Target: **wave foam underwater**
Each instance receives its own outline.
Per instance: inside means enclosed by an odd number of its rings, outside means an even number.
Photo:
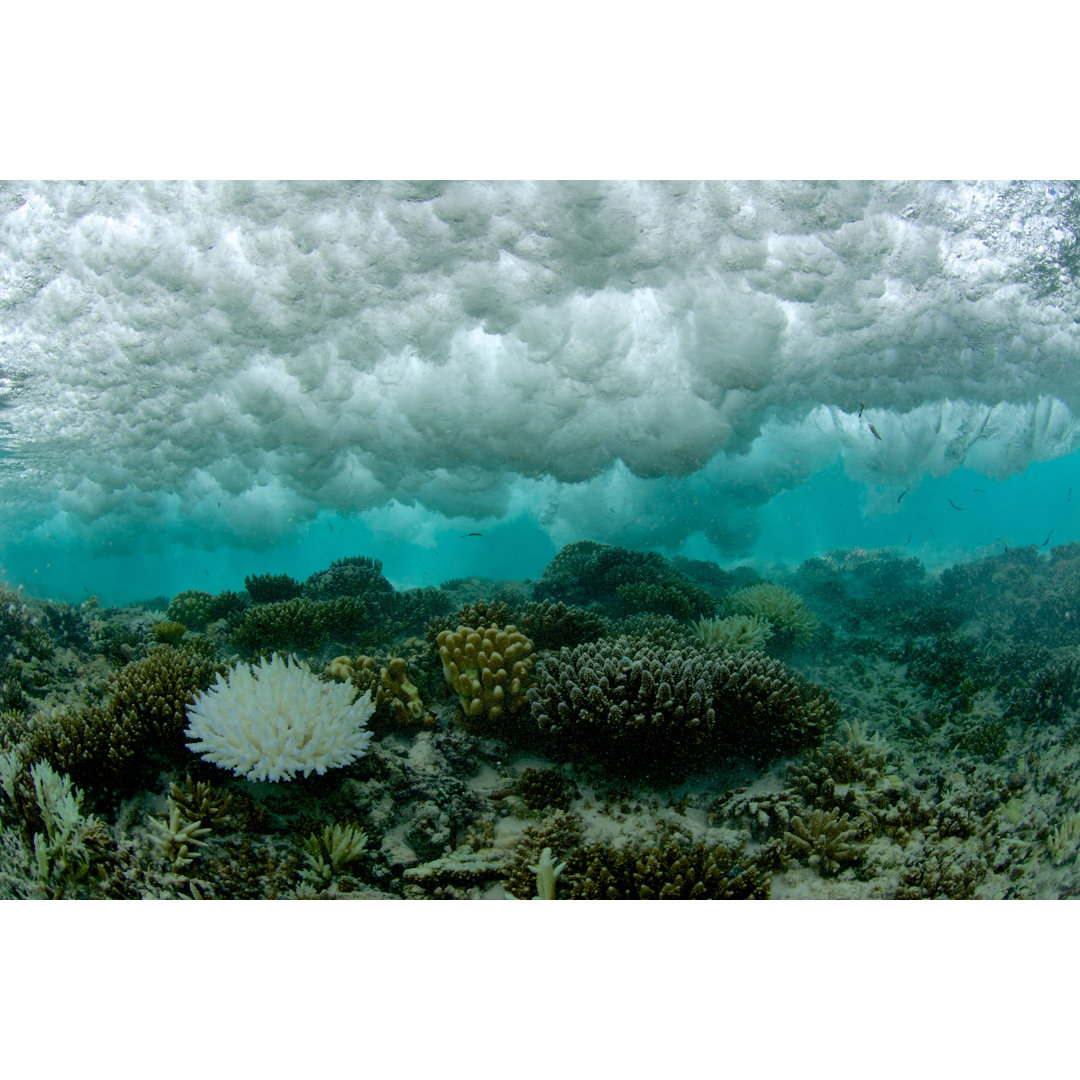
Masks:
[[[918,490],[961,475],[967,494],[973,473],[999,481],[1077,449],[1080,406],[1080,190],[1058,183],[9,183],[0,190],[0,502],[0,571],[58,592],[76,592],[88,560],[114,559],[146,594],[165,591],[152,581],[186,554],[236,588],[236,568],[324,566],[328,554],[378,553],[405,584],[418,584],[417,553],[428,552],[432,574],[463,572],[461,533],[519,526],[540,543],[535,575],[559,545],[581,538],[723,557],[775,551],[778,533],[808,556],[845,538],[854,547],[883,515],[918,545],[989,542],[1017,523],[1004,492],[987,515],[933,519]],[[342,537],[343,522],[361,525],[365,546]],[[813,498],[797,513],[781,501],[802,491]]]

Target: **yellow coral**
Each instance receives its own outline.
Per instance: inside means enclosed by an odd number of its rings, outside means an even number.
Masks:
[[[439,654],[442,661],[445,678],[459,696],[466,717],[480,721],[494,722],[504,713],[510,714],[520,709],[525,702],[525,691],[531,676],[533,643],[513,626],[477,628],[459,625],[456,631],[445,630],[438,635]]]
[[[380,671],[379,688],[376,694],[377,704],[388,703],[393,711],[396,719],[401,723],[408,724],[420,721],[424,715],[424,707],[417,687],[408,679],[405,659],[396,656]]]
[[[349,681],[355,674],[355,669],[352,660],[347,656],[338,656],[331,661],[325,668],[325,674],[341,682]]]
[[[324,669],[327,675],[340,681],[352,681],[359,691],[370,690],[377,710],[389,710],[398,722],[407,726],[419,722],[429,723],[418,688],[408,678],[405,659],[398,657],[391,658],[380,670],[371,656],[361,655],[354,660],[347,656],[338,656]]]

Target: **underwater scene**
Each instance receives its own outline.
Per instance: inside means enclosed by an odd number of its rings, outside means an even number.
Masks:
[[[1076,182],[2,182],[0,186],[0,899],[1054,899],[1080,895],[1080,192]]]

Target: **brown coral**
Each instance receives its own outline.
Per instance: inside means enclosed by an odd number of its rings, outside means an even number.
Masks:
[[[676,836],[651,846],[615,848],[600,844],[575,851],[568,856],[562,880],[570,899],[647,900],[768,899],[771,889],[771,875],[765,866],[723,846],[689,842]]]
[[[540,729],[549,735],[556,749],[568,756],[599,759],[637,771],[683,767],[710,754],[740,754],[766,759],[818,742],[838,712],[827,693],[790,675],[780,662],[755,652],[735,653],[687,643],[670,648],[637,636],[586,644],[540,659],[536,683],[527,693]]]
[[[824,875],[833,874],[839,871],[841,864],[858,861],[864,857],[866,848],[857,842],[859,829],[849,821],[848,813],[841,816],[835,807],[830,811],[813,810],[805,820],[801,817],[792,818],[790,830],[784,833],[784,838],[793,853],[807,857],[808,864]]]
[[[514,713],[525,704],[527,686],[531,676],[533,643],[512,625],[501,628],[495,624],[481,629],[460,625],[456,631],[444,630],[438,636],[439,655],[443,665],[444,677],[458,695],[466,718],[478,723],[494,723],[501,715]]]
[[[327,675],[339,681],[352,681],[359,692],[370,691],[377,716],[390,717],[398,724],[408,727],[420,723],[430,727],[434,718],[425,710],[418,687],[408,677],[406,660],[401,657],[392,657],[381,667],[372,656],[360,655],[354,661],[346,655],[337,657],[324,669]]]

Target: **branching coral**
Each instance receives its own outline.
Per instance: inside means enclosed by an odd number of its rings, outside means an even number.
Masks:
[[[1055,865],[1061,865],[1074,857],[1080,844],[1080,813],[1073,812],[1066,815],[1047,837],[1047,845],[1052,861]]]
[[[208,827],[203,827],[200,820],[192,820],[187,817],[183,807],[170,797],[167,804],[169,816],[164,820],[149,816],[147,823],[153,831],[155,844],[168,861],[173,871],[178,872],[191,864],[198,855],[205,838],[212,830]]]
[[[241,664],[233,668],[226,683],[219,676],[215,685],[189,708],[188,747],[208,760],[251,780],[287,781],[300,772],[305,776],[349,764],[364,754],[372,736],[365,728],[373,709],[368,693],[353,703],[351,687],[320,682],[303,662],[290,664],[276,654],[267,662],[251,667]]]
[[[345,866],[360,859],[365,851],[368,837],[364,830],[352,825],[325,825],[320,833],[313,833],[304,844],[305,857],[308,865],[299,872],[303,883],[316,888],[325,888]]]
[[[831,725],[837,710],[827,693],[790,675],[779,661],[754,652],[737,653],[691,645],[669,649],[640,638],[622,637],[583,645],[540,659],[536,685],[527,692],[536,721],[560,752],[572,758],[595,758],[638,771],[665,770],[700,763],[710,754],[739,754],[766,759],[818,742]]]
[[[466,718],[479,722],[495,723],[502,714],[512,714],[523,706],[533,664],[533,643],[513,626],[477,628],[461,625],[454,631],[445,630],[438,635],[439,654],[443,665],[444,677],[458,695]]]
[[[600,844],[578,849],[568,856],[564,878],[569,899],[646,900],[768,899],[771,888],[771,875],[763,865],[723,846],[689,842],[675,835],[655,845],[616,848]]]
[[[364,600],[356,597],[340,597],[333,600],[320,601],[298,598],[252,606],[244,614],[233,633],[234,642],[248,649],[317,649],[328,641],[337,641],[356,637],[368,624],[368,610]]]
[[[93,847],[102,845],[105,839],[104,829],[100,820],[82,813],[82,794],[65,775],[58,774],[45,762],[36,762],[30,768],[36,801],[45,830],[34,835],[34,846],[39,882],[50,897],[58,898],[87,875],[93,859]]]
[[[245,587],[252,601],[257,604],[284,601],[299,597],[301,590],[301,586],[297,581],[287,574],[279,574],[275,575],[267,573],[259,575],[252,575],[245,577]]]
[[[792,852],[807,858],[808,864],[824,875],[834,874],[841,868],[841,864],[858,861],[865,856],[865,846],[857,843],[858,830],[849,820],[848,815],[839,816],[839,810],[835,807],[830,811],[813,810],[806,819],[796,817],[792,819],[790,830],[784,833],[784,838]]]

